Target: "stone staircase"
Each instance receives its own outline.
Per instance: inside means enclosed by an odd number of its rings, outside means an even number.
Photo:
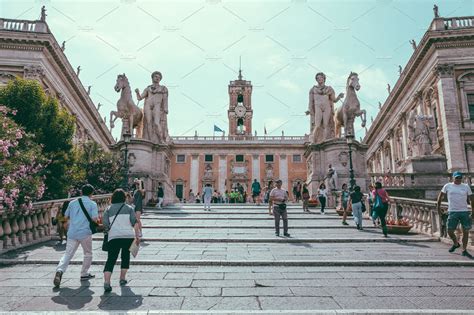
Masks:
[[[269,313],[294,313],[355,312],[399,313],[460,311],[472,312],[474,308],[474,262],[461,256],[459,251],[453,254],[448,253],[449,246],[429,236],[419,234],[391,235],[387,238],[366,219],[363,232],[356,230],[349,217],[350,226],[342,226],[340,217],[330,208],[324,216],[315,210],[305,214],[297,204],[288,205],[291,238],[274,236],[273,217],[269,215],[266,205],[213,205],[211,212],[203,211],[202,205],[178,205],[163,209],[147,208],[142,218],[144,239],[139,254],[133,261],[128,276],[130,281],[127,287],[118,287],[118,265],[113,276],[113,293],[103,294],[102,271],[107,255],[101,251],[101,235],[94,236],[94,262],[91,270],[98,278],[81,285],[78,278],[82,254],[80,249],[63,279],[62,288],[56,291],[51,290],[55,266],[63,253],[65,246],[58,247],[49,242],[0,255],[0,310],[11,311],[117,311],[169,313]]]

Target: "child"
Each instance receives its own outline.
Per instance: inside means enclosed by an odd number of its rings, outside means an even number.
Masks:
[[[62,245],[63,239],[67,242],[67,230],[68,220],[66,216],[65,218],[65,212],[69,205],[70,201],[68,200],[63,203],[61,210],[57,212],[56,218],[57,222],[57,229],[60,239],[57,244],[58,245]]]

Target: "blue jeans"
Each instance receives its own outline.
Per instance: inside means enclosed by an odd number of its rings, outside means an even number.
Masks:
[[[362,215],[362,204],[361,202],[357,202],[352,204],[352,208],[353,218],[356,224],[362,227],[362,220],[363,222]]]

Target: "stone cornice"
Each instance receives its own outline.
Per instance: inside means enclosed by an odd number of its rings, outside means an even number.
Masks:
[[[49,60],[53,60],[62,72],[62,74],[67,80],[71,88],[83,104],[88,104],[83,109],[88,113],[95,128],[95,131],[99,133],[104,140],[108,141],[107,145],[111,145],[115,142],[107,127],[102,123],[100,115],[86,91],[81,82],[77,77],[75,72],[54,37],[51,33],[38,33],[20,32],[0,30],[0,49],[22,50],[31,51],[47,51],[50,55]]]

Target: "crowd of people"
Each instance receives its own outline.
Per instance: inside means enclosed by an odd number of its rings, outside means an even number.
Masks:
[[[55,287],[59,287],[63,276],[79,246],[84,250],[80,281],[86,281],[96,277],[89,272],[92,261],[92,234],[98,232],[101,222],[104,229],[104,240],[102,248],[108,255],[103,271],[104,275],[104,292],[112,291],[111,276],[120,253],[121,258],[120,267],[119,285],[124,286],[128,282],[126,277],[130,264],[130,256],[133,245],[139,246],[142,235],[141,216],[143,209],[144,188],[139,180],[135,180],[132,193],[128,193],[121,189],[117,189],[113,192],[110,205],[106,208],[101,217],[96,203],[91,199],[94,189],[91,185],[83,185],[81,197],[65,202],[56,217],[56,221],[60,242],[67,238],[65,251],[57,266],[53,282]],[[437,206],[440,216],[445,215],[440,206],[446,195],[448,200],[447,225],[447,233],[454,243],[448,251],[453,252],[462,246],[462,256],[474,259],[467,249],[468,241],[474,213],[474,197],[469,185],[462,183],[463,173],[453,172],[453,181],[443,187],[437,199]],[[347,225],[347,216],[351,211],[357,230],[363,230],[363,214],[366,210],[366,200],[368,204],[369,215],[374,225],[380,224],[384,237],[388,236],[386,218],[390,202],[390,197],[379,181],[370,186],[368,194],[364,195],[359,186],[355,186],[352,191],[348,190],[347,184],[343,184],[339,196],[340,207],[343,211],[342,225]],[[290,193],[282,187],[282,181],[269,182],[264,189],[254,179],[251,198],[256,204],[262,196],[264,202],[268,202],[268,212],[274,217],[275,235],[280,237],[280,221],[283,221],[283,235],[290,238],[287,205]],[[307,184],[294,186],[295,202],[303,201],[303,212],[308,212],[310,196]],[[208,183],[203,190],[202,196],[205,210],[210,211],[210,204],[216,198],[219,202],[219,196]],[[321,214],[325,214],[325,206],[329,193],[322,182],[316,194],[319,201]],[[157,194],[159,209],[165,196],[160,182]],[[462,228],[463,234],[461,244],[454,233],[459,224]],[[239,194],[227,198],[236,200],[242,193],[238,186],[234,192]],[[467,208],[470,202],[471,209]]]

